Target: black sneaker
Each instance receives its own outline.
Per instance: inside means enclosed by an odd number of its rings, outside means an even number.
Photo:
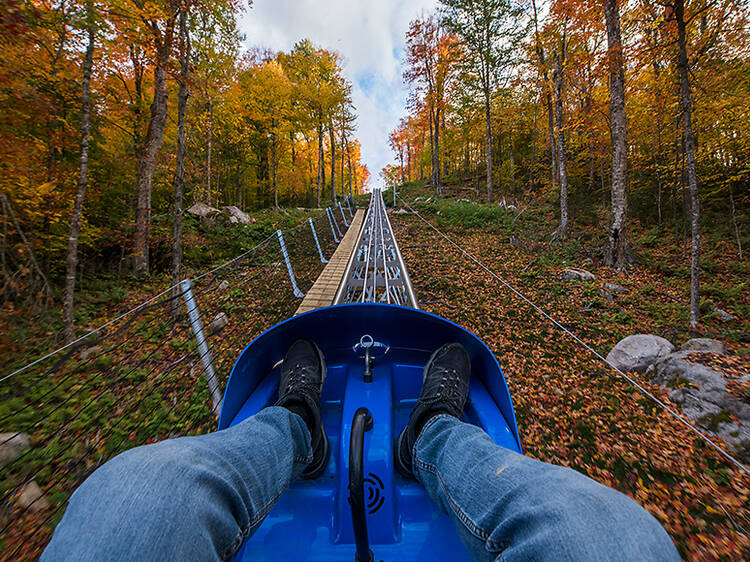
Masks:
[[[439,414],[449,414],[460,419],[468,396],[471,367],[469,354],[461,343],[451,343],[443,346],[432,354],[423,371],[423,386],[417,403],[410,416],[409,421],[396,440],[394,447],[394,462],[399,472],[406,477],[413,477],[412,466],[412,449],[425,423],[431,418]]]
[[[326,367],[323,353],[314,342],[302,339],[294,342],[287,352],[281,367],[279,397],[275,405],[285,407],[303,418],[311,434],[313,459],[300,476],[305,479],[315,479],[323,473],[327,465],[330,454],[329,441],[321,420],[321,408],[320,399],[322,388],[326,375]]]

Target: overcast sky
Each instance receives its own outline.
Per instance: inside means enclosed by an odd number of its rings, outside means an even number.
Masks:
[[[388,135],[405,113],[406,89],[402,80],[402,65],[404,36],[410,21],[436,7],[436,0],[254,0],[252,7],[241,16],[240,29],[246,36],[245,47],[258,46],[287,51],[300,39],[308,38],[315,44],[340,53],[344,61],[344,73],[353,85],[353,99],[357,115],[357,136],[362,143],[363,160],[368,165],[375,185],[380,184],[379,171],[394,158],[387,144]]]

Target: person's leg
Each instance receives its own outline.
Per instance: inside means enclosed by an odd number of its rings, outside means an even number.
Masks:
[[[122,453],[95,471],[72,495],[67,509],[42,557],[46,560],[104,561],[109,560],[208,560],[229,558],[257,528],[294,477],[315,478],[325,470],[329,457],[328,440],[320,418],[320,395],[326,371],[323,355],[314,343],[300,339],[289,348],[282,365],[278,400],[275,407],[266,408],[254,416],[228,429],[207,435],[168,440]]]
[[[680,560],[679,555],[669,536],[655,519],[633,500],[570,469],[541,462],[496,445],[482,429],[460,421],[451,415],[441,414],[428,420],[413,448],[413,472],[435,503],[451,517],[464,543],[476,560]]]
[[[678,554],[670,538],[658,522],[633,500],[572,470],[536,461],[495,444],[481,428],[459,421],[468,395],[471,368],[469,355],[461,345],[454,343],[442,347],[433,354],[424,369],[422,390],[408,423],[398,436],[394,448],[394,463],[400,472],[421,482],[430,496],[452,519],[462,540],[476,560],[531,560],[679,560]]]
[[[299,416],[282,407],[271,407],[233,427],[207,435],[175,439],[132,449],[116,457],[94,472],[72,495],[65,513],[43,555],[41,560],[154,560],[221,559],[231,555],[256,528],[294,477],[298,476],[312,459],[309,431]]]

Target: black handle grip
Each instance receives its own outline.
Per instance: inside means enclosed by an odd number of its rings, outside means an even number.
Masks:
[[[369,543],[366,518],[366,507],[364,493],[364,433],[373,427],[373,419],[369,410],[364,407],[359,407],[353,416],[350,440],[349,469],[349,502],[351,507],[353,528],[356,546],[355,562],[373,562],[373,554],[369,547]]]

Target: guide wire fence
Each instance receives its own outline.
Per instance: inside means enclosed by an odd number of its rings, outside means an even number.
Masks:
[[[607,360],[605,357],[524,295],[482,262],[470,252],[466,250],[432,224],[420,214],[399,196],[404,206],[457,250],[494,278],[556,327],[561,330],[595,357],[603,362],[627,382],[677,420],[727,460],[746,474],[750,475],[750,470],[742,463],[715,443],[683,416],[670,407],[627,374]]]
[[[692,447],[690,441],[685,441],[685,447],[677,450],[651,451],[642,449],[640,441],[644,436],[627,430],[614,438],[625,447],[626,452],[612,455],[626,462],[625,466],[641,467],[635,474],[640,482],[642,468],[649,466],[649,470],[664,471],[668,478],[674,477],[677,497],[684,502],[682,509],[696,518],[701,517],[694,511],[699,507],[706,518],[723,513],[730,527],[745,541],[748,534],[748,512],[736,512],[739,505],[747,505],[747,466],[717,445],[695,426],[629,375],[611,364],[596,350],[517,289],[471,252],[460,245],[421,214],[403,199],[399,197],[403,206],[434,232],[434,238],[462,255],[508,289],[510,298],[521,300],[523,305],[528,305],[529,316],[525,316],[520,307],[516,310],[522,317],[529,318],[532,310],[549,321],[553,329],[560,329],[571,338],[570,346],[581,345],[596,359],[594,366],[603,375],[620,383],[623,389],[631,388],[645,397],[641,403],[653,405],[653,411],[662,411],[674,420],[674,426],[685,428],[696,437],[696,443],[705,443],[706,448]],[[735,498],[717,495],[718,490],[706,488],[704,484],[689,483],[687,468],[692,467],[692,477],[698,477],[705,471],[717,470],[723,466],[737,469],[735,473],[728,472],[725,484],[734,494]],[[553,442],[543,448],[555,450],[554,440],[566,441],[566,435],[557,435],[553,428]],[[644,499],[638,497],[637,491],[630,489],[631,484],[620,490],[633,495],[643,504]],[[606,410],[608,403],[600,407],[599,415],[612,417],[614,412]],[[580,443],[576,440],[574,458],[583,450]],[[572,357],[557,357],[562,360],[578,366]],[[586,378],[596,377],[596,372],[587,372],[580,375]],[[555,346],[558,355],[567,351],[562,345]],[[665,430],[676,438],[685,438],[673,430]],[[707,452],[719,453],[709,463]],[[523,352],[532,355],[535,351],[530,348]],[[538,447],[542,444],[536,438],[533,443]],[[586,416],[590,416],[592,411],[589,407],[586,411]],[[574,412],[570,412],[571,419],[577,420]],[[655,488],[667,489],[656,482]],[[549,462],[559,462],[554,455]],[[578,470],[586,472],[585,468],[574,466]],[[652,459],[652,454],[658,454],[658,459]],[[513,381],[514,375],[510,374],[509,382]],[[601,454],[597,445],[597,452],[590,455]],[[565,371],[566,367],[561,365],[560,370]],[[618,466],[616,459],[613,466]],[[568,461],[575,463],[581,460]]]
[[[192,278],[190,290],[203,325],[206,347],[202,353],[195,342],[195,325],[187,318],[184,285],[173,286],[72,342],[0,378],[0,446],[11,446],[26,436],[31,442],[0,468],[0,560],[38,557],[74,489],[96,468],[123,450],[167,438],[215,430],[217,412],[206,379],[214,376],[222,393],[233,363],[252,338],[294,312],[302,300],[294,295],[276,231],[257,245],[229,261]],[[325,266],[319,255],[330,258],[337,244],[328,217],[335,219],[340,230],[346,231],[338,206],[332,216],[325,212],[281,232],[298,288],[306,293]],[[182,312],[175,322],[171,312],[176,299]],[[311,228],[316,230],[319,252]]]

